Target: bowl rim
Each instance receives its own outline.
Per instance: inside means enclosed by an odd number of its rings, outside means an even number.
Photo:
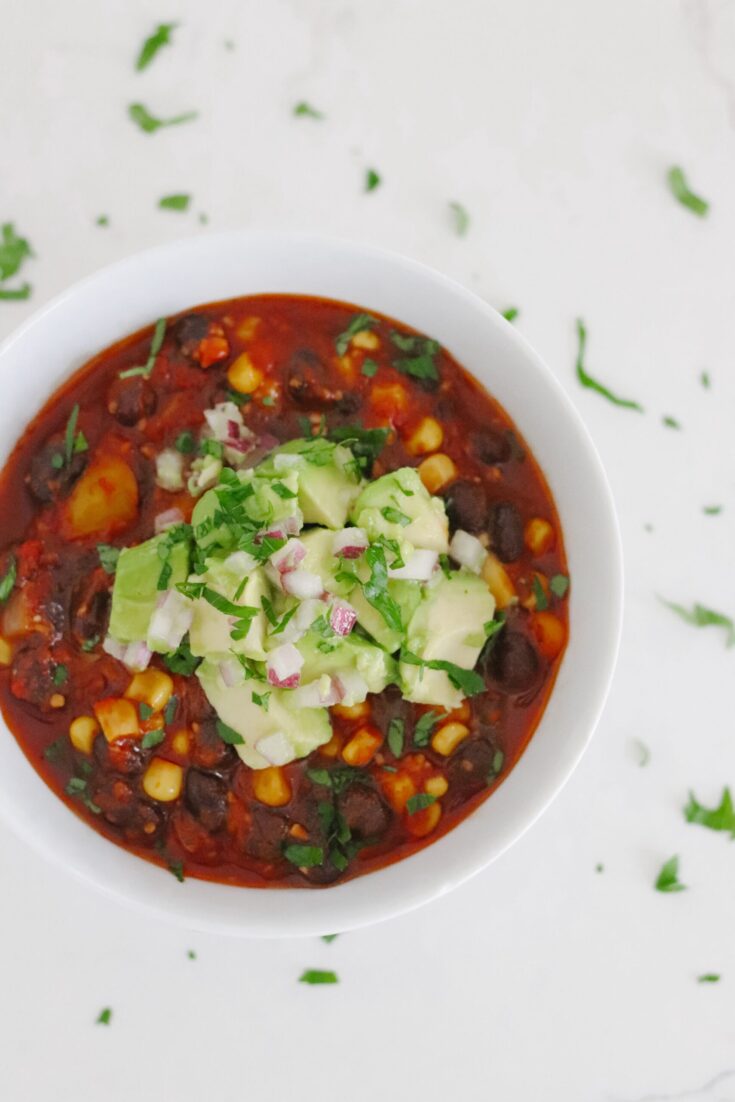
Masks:
[[[440,839],[408,858],[346,883],[319,889],[246,889],[193,879],[187,881],[197,895],[196,905],[182,906],[174,879],[166,890],[152,889],[150,878],[136,874],[127,861],[160,874],[160,868],[111,843],[76,816],[69,816],[105,849],[82,842],[84,849],[100,848],[100,863],[94,867],[69,860],[68,846],[15,798],[0,799],[0,815],[15,834],[52,863],[111,898],[184,927],[239,936],[290,937],[351,930],[406,913],[458,887],[497,859],[536,822],[567,782],[590,742],[609,693],[621,640],[623,609],[623,568],[622,541],[611,489],[598,453],[580,413],[555,375],[526,339],[488,303],[454,279],[417,260],[372,244],[305,231],[233,230],[182,238],[131,254],[101,268],[70,285],[30,315],[0,345],[0,375],[9,357],[47,323],[64,325],[64,307],[94,292],[95,287],[160,263],[176,265],[183,257],[249,247],[282,251],[308,249],[339,255],[343,260],[385,267],[459,301],[502,335],[502,341],[526,363],[528,371],[542,380],[575,437],[575,445],[584,455],[589,479],[598,496],[600,530],[604,527],[609,555],[603,571],[607,587],[595,696],[587,700],[584,729],[553,776],[547,776],[538,800],[497,836],[460,863],[423,877],[404,891],[394,873],[387,893],[377,879],[440,848],[443,840],[461,831],[466,818]],[[203,895],[224,892],[247,899],[252,892],[272,898],[271,916],[248,917],[246,905],[241,912],[210,905]],[[68,807],[54,795],[24,755],[1,715],[0,737],[7,735],[17,754],[5,747],[10,758],[19,758],[54,803],[68,816]],[[280,907],[285,895],[305,900],[302,915]],[[105,854],[111,848],[128,861],[114,860],[115,873],[108,875]],[[469,815],[469,820],[507,788],[508,781]],[[510,778],[516,773],[538,735],[537,729]],[[22,407],[24,427],[35,414],[42,402],[31,412]],[[558,676],[541,718],[541,727],[557,688]],[[356,892],[354,886],[373,883],[377,890]],[[42,397],[44,402],[60,383],[55,379]],[[0,769],[0,791],[11,787]],[[306,898],[327,900],[326,905],[307,905]],[[486,382],[463,364],[484,388]],[[135,331],[124,322],[123,333]],[[179,310],[200,304],[186,302]]]

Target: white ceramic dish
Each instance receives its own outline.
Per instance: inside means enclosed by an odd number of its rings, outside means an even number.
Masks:
[[[443,276],[411,260],[365,246],[304,235],[262,233],[231,233],[185,240],[133,256],[82,281],[41,310],[0,348],[0,369],[4,398],[0,408],[0,463],[4,461],[19,432],[61,382],[96,352],[153,320],[200,303],[255,293],[297,293],[341,299],[391,316],[436,338],[498,398],[527,440],[547,477],[562,523],[573,584],[570,593],[570,641],[544,716],[520,762],[492,797],[449,834],[408,859],[343,885],[317,890],[248,890],[189,879],[182,885],[165,872],[110,843],[71,813],[43,783],[0,720],[0,809],[19,836],[68,871],[114,897],[190,927],[231,934],[274,937],[308,935],[347,930],[405,912],[451,890],[492,862],[535,821],[568,779],[592,735],[608,691],[619,641],[622,606],[622,571],[619,533],[609,488],[596,451],[576,411],[553,375],[517,331],[479,298]]]

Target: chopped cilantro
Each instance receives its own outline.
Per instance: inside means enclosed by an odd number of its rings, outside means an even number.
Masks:
[[[598,873],[603,873],[604,871],[604,866],[602,863],[598,863],[595,867],[595,871]]]
[[[465,207],[459,201],[450,201],[449,206],[452,215],[455,232],[458,236],[462,236],[466,235],[470,221],[469,215]]]
[[[404,357],[393,361],[393,366],[402,373],[417,379],[438,382],[439,376],[434,358],[439,350],[439,345],[437,341],[417,335],[406,335],[394,330],[391,335],[392,343],[400,350],[408,354]]]
[[[182,454],[190,454],[194,452],[196,444],[192,431],[186,430],[179,434],[174,442],[174,447]]]
[[[188,210],[191,200],[191,195],[186,193],[175,193],[162,197],[159,201],[158,206],[162,209],[184,212]]]
[[[306,117],[317,120],[322,120],[326,117],[321,111],[316,109],[306,101],[301,101],[294,105],[292,112],[295,117]]]
[[[366,429],[358,425],[342,425],[329,430],[329,437],[332,441],[342,443],[352,451],[363,474],[369,478],[374,463],[385,445],[390,431],[388,428],[374,428]]]
[[[672,856],[662,867],[654,884],[656,891],[667,893],[683,891],[687,888],[678,879],[679,860],[678,856]]]
[[[683,170],[679,166],[674,166],[668,171],[667,178],[670,190],[679,203],[687,208],[693,213],[700,217],[705,217],[709,210],[709,203],[691,190],[688,184]]]
[[[244,738],[235,730],[221,720],[217,718],[216,725],[217,732],[222,740],[222,741],[229,745],[237,745],[244,744]]]
[[[371,378],[375,376],[379,368],[377,362],[370,358],[366,358],[363,362],[361,368],[361,374],[366,377]]]
[[[475,695],[485,690],[485,684],[483,678],[473,670],[467,669],[445,660],[434,659],[430,660],[423,660],[408,650],[401,650],[400,660],[409,664],[421,666],[434,670],[440,670],[446,673],[453,686],[463,692],[465,696]]]
[[[0,241],[0,281],[5,281],[16,274],[25,260],[33,255],[28,240],[15,233],[14,223],[4,223],[0,229],[1,236]]]
[[[283,852],[287,860],[298,867],[314,867],[322,864],[324,860],[324,853],[322,848],[318,846],[314,846],[303,844],[294,843],[286,845]]]
[[[405,732],[405,724],[403,719],[399,717],[393,717],[390,722],[387,737],[388,745],[395,758],[400,758],[403,752]]]
[[[709,373],[706,371],[702,371],[699,378],[701,384],[703,388],[707,389],[711,389],[711,381]]]
[[[53,684],[58,687],[62,685],[67,681],[69,674],[68,668],[63,664],[60,663],[55,666],[52,676]]]
[[[177,27],[177,23],[164,23],[158,25],[155,31],[144,41],[137,58],[135,66],[137,72],[145,69],[152,61],[161,48],[170,44],[172,31]]]
[[[64,452],[64,461],[69,464],[74,454],[88,450],[88,444],[83,432],[76,433],[76,429],[79,413],[79,406],[77,402],[73,407],[68,419],[65,431]]]
[[[659,598],[663,604],[674,612],[687,623],[697,627],[705,627],[710,626],[721,627],[726,630],[726,646],[729,647],[735,644],[735,625],[730,617],[707,608],[696,602],[690,610],[679,604]]]
[[[20,301],[27,300],[30,296],[32,288],[30,284],[24,283],[19,288],[13,289],[7,289],[0,287],[0,300],[5,301]]]
[[[714,973],[707,973],[697,976],[697,982],[701,984],[711,984],[720,982],[721,978],[720,974]]]
[[[505,760],[505,755],[503,751],[497,748],[492,759],[490,768],[486,780],[488,785],[492,784],[496,779],[502,770]]]
[[[68,739],[64,736],[60,736],[47,746],[42,753],[45,760],[53,764],[58,764],[70,745]]]
[[[411,521],[410,517],[398,509],[388,506],[381,509],[381,515],[390,523],[397,524],[403,527],[410,525]]]
[[[321,940],[328,944],[332,943],[340,935],[336,934],[321,935]]]
[[[133,367],[118,373],[121,379],[139,375],[148,378],[154,368],[156,359],[163,343],[167,322],[167,318],[159,318],[155,326],[148,357],[145,365]]]
[[[707,808],[699,803],[693,793],[689,792],[689,800],[684,810],[684,816],[687,822],[699,824],[714,831],[728,832],[735,840],[735,809],[729,787],[725,787],[719,805],[715,808]]]
[[[426,793],[419,793],[408,798],[406,802],[406,810],[410,816],[432,805],[436,800],[436,796]]]
[[[93,635],[82,642],[81,647],[84,652],[91,652],[94,648],[100,641],[100,635]]]
[[[7,570],[0,580],[0,603],[5,603],[8,599],[14,587],[17,575],[17,566],[15,556],[10,556]]]
[[[520,311],[518,307],[509,307],[502,311],[501,312],[501,316],[510,323],[513,323],[519,315]]]
[[[271,489],[281,498],[286,500],[295,498],[298,496],[296,492],[290,489],[283,483],[279,481],[275,481],[271,483]]]
[[[368,314],[363,313],[355,316],[346,329],[335,338],[335,347],[338,355],[344,356],[354,336],[361,332],[374,328],[378,323],[377,319]]]
[[[545,611],[548,607],[548,599],[538,574],[534,573],[533,577],[532,586],[533,593],[535,600],[535,606],[537,611]]]
[[[333,971],[329,970],[306,969],[299,978],[299,982],[312,985],[335,984],[339,982],[337,974]]]
[[[191,111],[175,116],[164,119],[153,116],[143,104],[135,103],[128,106],[128,117],[146,133],[152,133],[162,128],[178,125],[197,119],[198,115],[197,111]]]
[[[400,607],[393,597],[389,595],[387,586],[388,580],[387,566],[383,547],[378,544],[371,544],[365,552],[365,560],[372,571],[369,580],[363,584],[363,593],[367,600],[380,614],[386,623],[391,629],[400,633],[403,629]]]
[[[365,179],[364,190],[367,192],[371,192],[377,188],[381,183],[381,177],[377,171],[371,168],[368,168],[365,173]]]
[[[252,691],[251,698],[253,703],[262,708],[266,712],[268,712],[271,695],[272,695],[270,691],[262,694]]]
[[[100,215],[96,218],[95,223],[96,225],[102,227],[107,227],[110,223],[109,216],[105,215]]]
[[[197,955],[195,951],[191,949],[187,950],[187,955],[188,959],[193,960],[197,959]]]
[[[662,417],[662,423],[664,426],[672,429],[681,430],[682,427],[680,422],[676,419],[670,415],[666,415]]]
[[[183,641],[174,653],[163,656],[163,660],[171,672],[185,676],[190,676],[200,663],[201,659],[193,655],[187,641]]]
[[[175,717],[179,702],[177,694],[172,694],[167,703],[164,710],[164,720],[167,725],[171,724]]]
[[[423,747],[427,745],[431,734],[440,717],[439,713],[432,711],[428,711],[423,714],[416,723],[413,732],[413,744],[418,747]]]
[[[710,506],[705,506],[702,511],[706,515],[712,516],[721,514],[723,510],[723,506],[719,505],[712,505]]]
[[[100,1012],[94,1023],[99,1024],[109,1025],[112,1017],[112,1009],[108,1007],[104,1007]]]
[[[639,767],[644,767],[648,765],[651,759],[651,752],[648,746],[640,739],[637,738],[632,740],[638,759],[638,763]]]
[[[159,745],[165,740],[165,731],[162,727],[145,733],[141,741],[141,745],[142,749],[148,749]]]
[[[557,574],[552,576],[549,583],[549,587],[554,596],[560,599],[564,597],[569,588],[570,580],[568,576],[561,574]]]
[[[185,879],[184,874],[184,866],[182,860],[173,860],[169,858],[167,862],[168,871],[181,883],[183,883]]]
[[[639,412],[644,412],[643,407],[635,401],[621,398],[616,395],[608,388],[589,375],[584,365],[587,333],[585,325],[581,319],[577,319],[576,324],[578,340],[578,349],[576,361],[576,374],[581,385],[598,393],[612,403],[620,407],[635,410]]]

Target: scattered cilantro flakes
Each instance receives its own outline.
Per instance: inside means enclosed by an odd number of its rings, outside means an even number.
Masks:
[[[67,681],[69,674],[68,668],[63,663],[58,663],[54,668],[52,676],[53,684],[57,687],[59,687]]]
[[[680,422],[674,417],[669,415],[662,416],[662,424],[666,427],[677,430],[681,430],[682,426]]]
[[[95,224],[100,227],[108,227],[110,223],[109,216],[103,214],[96,217]]]
[[[383,182],[380,175],[374,168],[368,168],[365,172],[364,190],[369,193],[375,190]]]
[[[314,107],[306,101],[300,101],[292,108],[292,114],[297,117],[304,117],[322,121],[325,117],[324,113]]]
[[[163,656],[164,662],[170,671],[185,676],[190,676],[200,663],[201,659],[193,655],[187,641],[183,641],[174,653]]]
[[[162,727],[145,733],[142,739],[141,744],[142,749],[149,749],[159,745],[165,740],[165,731]]]
[[[450,201],[449,206],[453,220],[454,230],[458,236],[465,236],[468,230],[470,222],[469,214],[463,204],[457,201]]]
[[[193,960],[197,959],[197,954],[194,950],[190,949],[187,952],[187,958],[191,960]]]
[[[101,566],[107,574],[114,574],[116,570],[121,549],[109,544],[99,543],[96,547]]]
[[[678,879],[679,861],[678,856],[673,856],[663,865],[659,873],[654,886],[657,891],[665,893],[679,892],[687,889]]]
[[[268,712],[270,700],[272,694],[270,691],[260,694],[252,690],[251,698],[253,703],[262,708],[264,712]]]
[[[13,222],[3,223],[0,229],[0,284],[16,275],[24,262],[33,255],[30,245],[27,239],[20,236],[16,233]],[[21,301],[29,298],[32,290],[30,283],[24,282],[20,287],[12,288],[0,287],[0,300],[7,301]]]
[[[397,370],[416,379],[437,382],[440,377],[435,362],[435,357],[440,347],[437,341],[422,336],[403,334],[397,331],[392,331],[391,336],[392,343],[401,351],[408,354],[404,357],[394,360],[393,365]]]
[[[221,720],[217,718],[216,725],[217,732],[222,741],[230,745],[237,745],[245,743],[243,737],[235,730]]]
[[[691,610],[681,605],[662,598],[658,598],[663,604],[674,612],[687,623],[697,627],[723,627],[726,631],[726,646],[731,648],[735,643],[735,625],[730,617],[710,609],[698,603],[694,604]]]
[[[30,284],[24,283],[21,287],[14,289],[7,289],[0,286],[0,301],[23,301],[30,298],[32,288]]]
[[[388,745],[395,758],[400,758],[403,752],[405,733],[405,724],[403,719],[399,717],[393,717],[390,722],[388,730],[387,739]]]
[[[376,361],[370,358],[366,358],[363,362],[361,368],[361,374],[366,377],[370,378],[374,377],[378,370],[379,366]]]
[[[283,852],[286,859],[299,868],[306,867],[313,867],[321,865],[324,860],[324,852],[322,848],[318,846],[314,846],[303,844],[294,843],[286,845]]]
[[[171,34],[178,24],[174,23],[158,24],[156,29],[144,42],[139,52],[135,65],[136,71],[141,71],[149,65],[161,48],[171,43]]]
[[[702,984],[711,984],[720,982],[721,978],[721,975],[716,973],[705,973],[697,976],[697,983]]]
[[[321,935],[321,940],[328,944],[332,943],[340,935],[336,934]]]
[[[17,575],[17,565],[15,557],[11,555],[6,572],[0,580],[0,604],[7,601],[14,587]]]
[[[409,815],[413,815],[435,803],[437,798],[436,796],[426,793],[419,793],[408,798],[406,802],[406,809]]]
[[[581,385],[598,393],[613,404],[623,408],[630,409],[640,412],[644,412],[643,407],[636,401],[621,398],[591,376],[587,371],[584,364],[586,348],[587,332],[583,320],[578,318],[576,322],[578,341],[578,349],[575,368],[578,379]]]
[[[595,869],[596,873],[600,874],[604,872],[604,864],[600,863],[596,864]]]
[[[139,103],[129,104],[128,111],[129,118],[145,133],[153,133],[162,128],[179,125],[193,120],[198,117],[198,112],[190,111],[164,119],[153,116],[143,104]]]
[[[699,381],[703,388],[707,389],[711,389],[711,381],[709,373],[706,371],[702,371],[699,377]]]
[[[299,978],[299,982],[312,985],[335,984],[339,982],[337,974],[333,971],[329,970],[306,969]]]
[[[97,1024],[109,1025],[112,1017],[112,1009],[108,1007],[104,1007],[100,1012],[94,1023]]]
[[[196,447],[196,442],[193,433],[189,430],[185,430],[178,435],[174,442],[174,448],[182,454],[192,454]]]
[[[651,757],[651,752],[648,746],[639,738],[632,739],[632,744],[635,750],[637,759],[637,763],[639,767],[645,767],[650,763]]]
[[[146,378],[150,376],[154,368],[156,359],[162,347],[166,331],[167,319],[164,317],[158,319],[155,325],[148,356],[145,365],[137,366],[127,369],[119,373],[119,378],[122,379],[139,375]]]
[[[535,607],[537,611],[544,611],[548,609],[548,599],[538,574],[534,573],[532,583],[532,590],[535,601]]]
[[[705,217],[709,210],[709,203],[691,190],[686,179],[684,172],[679,166],[672,166],[667,175],[667,180],[672,193],[679,203],[687,208],[693,213],[700,217]]]
[[[61,759],[69,748],[70,744],[66,736],[60,736],[47,746],[42,753],[45,760],[53,764],[58,764]]]
[[[393,597],[388,593],[388,570],[384,549],[380,544],[374,543],[368,547],[365,553],[365,560],[371,571],[370,578],[363,585],[363,593],[368,602],[378,611],[389,628],[399,633],[403,632],[403,626],[400,607]]]
[[[723,510],[723,506],[719,505],[712,505],[703,507],[703,513],[709,516],[713,516],[721,514]]]
[[[735,839],[735,809],[729,787],[725,787],[719,805],[714,808],[708,808],[698,802],[693,792],[690,791],[688,802],[684,809],[684,816],[687,822],[699,824],[713,831],[730,833],[731,838]]]
[[[378,323],[377,319],[371,315],[364,313],[356,315],[349,324],[347,328],[335,338],[335,347],[338,355],[344,357],[352,340],[357,334],[374,328]]]
[[[159,208],[181,212],[187,212],[191,201],[191,195],[186,193],[174,193],[161,198],[158,203]]]
[[[501,310],[501,315],[504,319],[510,323],[512,323],[516,320],[520,313],[519,308],[515,307],[509,307],[502,311]]]
[[[561,574],[557,574],[552,576],[549,582],[549,587],[551,591],[557,598],[562,599],[569,589],[570,581],[568,576]]]
[[[183,861],[179,860],[175,860],[167,859],[167,865],[168,871],[176,878],[178,882],[182,883],[185,881]]]

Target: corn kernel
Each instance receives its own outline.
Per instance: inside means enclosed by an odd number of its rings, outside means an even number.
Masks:
[[[55,709],[59,709],[64,707],[66,703],[66,699],[61,693],[55,693],[50,696],[49,702],[50,706]]]
[[[481,574],[495,600],[498,609],[504,609],[516,601],[516,590],[505,568],[495,554],[489,552],[481,570]]]
[[[426,489],[433,494],[437,493],[457,478],[458,472],[456,466],[450,457],[443,453],[437,453],[430,456],[421,463],[418,468],[419,475]]]
[[[409,407],[409,396],[405,388],[400,383],[375,385],[370,390],[370,404],[377,413],[388,421],[405,414]]]
[[[253,774],[253,791],[256,799],[268,806],[275,807],[283,806],[289,802],[292,794],[289,782],[282,768],[277,766],[272,766],[261,770],[255,770]]]
[[[543,611],[534,614],[531,619],[531,629],[540,652],[549,661],[557,657],[565,645],[566,639],[566,629],[562,621],[551,612]]]
[[[406,450],[413,455],[421,455],[437,451],[443,442],[444,436],[443,429],[437,420],[432,417],[425,417],[414,430],[406,442]]]
[[[147,704],[155,712],[163,711],[173,692],[174,686],[172,678],[165,672],[155,669],[151,669],[135,674],[125,694],[126,698]]]
[[[12,661],[12,646],[7,639],[0,637],[0,666],[9,666]]]
[[[183,779],[183,768],[177,764],[155,756],[151,761],[143,777],[143,788],[147,795],[160,802],[170,802],[177,799],[181,795]]]
[[[350,766],[364,766],[370,762],[381,745],[383,740],[382,734],[376,729],[368,726],[359,729],[347,743],[342,750],[342,758]]]
[[[555,541],[555,532],[553,526],[545,519],[534,517],[527,522],[524,529],[524,542],[531,553],[537,556],[545,554],[553,548]]]
[[[416,794],[416,787],[411,775],[400,771],[396,773],[381,773],[380,778],[380,783],[386,798],[393,809],[397,812],[401,812],[405,809],[407,801],[410,797]]]
[[[190,742],[189,733],[186,729],[182,729],[174,734],[171,743],[173,751],[182,756],[188,755]]]
[[[438,798],[444,795],[448,789],[448,781],[443,775],[438,775],[428,779],[425,783],[424,788],[425,792]]]
[[[263,382],[263,373],[253,363],[248,353],[243,351],[233,362],[227,370],[227,379],[231,386],[240,393],[250,394],[256,391]]]
[[[136,707],[130,700],[119,698],[108,698],[97,702],[94,706],[95,714],[104,735],[108,742],[113,742],[117,739],[129,737],[139,737],[140,733],[138,714]]]
[[[261,319],[255,316],[249,316],[241,321],[236,327],[235,332],[238,338],[244,342],[250,341],[255,335]]]
[[[352,347],[369,351],[374,351],[378,349],[380,345],[380,340],[377,334],[373,331],[369,329],[365,329],[355,334],[351,341]]]
[[[289,830],[290,835],[300,840],[304,841],[308,839],[308,831],[299,823],[293,823]]]
[[[445,756],[451,755],[459,744],[468,736],[470,732],[468,727],[462,723],[454,722],[449,722],[440,727],[434,734],[431,740],[431,744],[434,751]]]
[[[349,720],[355,721],[369,718],[371,711],[369,703],[366,701],[350,706],[338,705],[333,706],[332,711],[336,716]]]
[[[441,803],[438,800],[425,808],[412,814],[406,816],[406,826],[410,834],[414,837],[424,837],[431,833],[437,826],[441,817],[442,811]]]
[[[333,732],[332,736],[328,742],[319,748],[319,753],[325,757],[333,759],[338,756],[342,748],[344,742],[344,738],[342,734],[338,732]]]
[[[90,716],[79,716],[72,721],[70,725],[69,732],[70,739],[74,747],[81,752],[87,754],[91,753],[95,737],[99,731],[99,727],[95,719]]]

